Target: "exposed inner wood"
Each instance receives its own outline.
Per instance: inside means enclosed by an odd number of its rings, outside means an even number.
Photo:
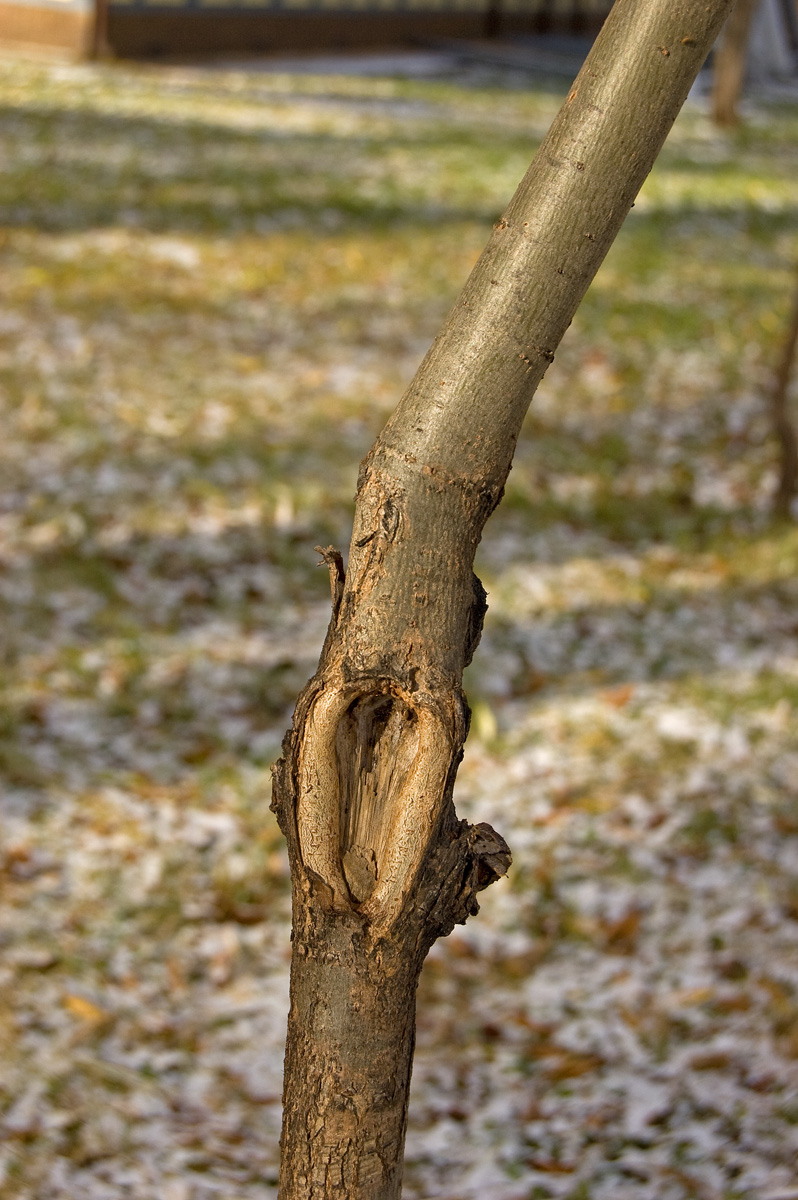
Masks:
[[[401,772],[393,773],[385,760],[376,774],[389,786],[384,800],[375,802],[374,809],[383,808],[387,830],[383,837],[383,848],[377,857],[377,879],[373,890],[361,907],[361,912],[369,919],[374,934],[380,935],[386,932],[400,913],[404,900],[414,885],[417,872],[431,843],[436,825],[444,804],[446,782],[454,752],[454,748],[448,726],[433,708],[419,706],[415,712],[408,739],[400,747]],[[413,748],[415,752],[406,770],[404,766]],[[382,744],[387,748],[384,734]]]
[[[353,702],[339,721],[336,742],[340,796],[340,850],[344,874],[353,898],[360,903],[370,898],[379,877],[384,877],[387,845],[401,808],[404,787],[418,751],[418,721],[415,712],[399,698],[391,695],[379,694],[360,698]]]
[[[375,934],[383,934],[397,916],[430,839],[439,810],[452,755],[452,739],[443,720],[432,708],[414,704],[386,684],[378,684],[373,691],[352,697],[352,690],[327,688],[318,694],[308,716],[300,764],[301,789],[297,809],[297,826],[304,865],[312,875],[331,889],[333,909],[356,908],[367,917]]]

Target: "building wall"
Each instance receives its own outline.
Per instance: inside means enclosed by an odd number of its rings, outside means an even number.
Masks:
[[[7,0],[0,0],[0,46],[7,48],[21,48],[36,47],[46,50],[66,52],[79,58],[88,51],[93,27],[94,0],[16,0],[12,3]]]
[[[227,53],[255,54],[273,52],[415,44],[453,37],[478,38],[497,34],[541,30],[596,32],[611,5],[610,0],[12,0],[0,0],[0,43],[58,48],[77,54],[89,52],[93,31],[95,2],[107,5],[103,37],[112,53],[125,57],[182,56]]]
[[[478,38],[495,34],[542,30],[596,32],[611,7],[610,0],[249,0],[128,0],[110,0],[109,40],[116,52],[124,55],[191,54],[209,52],[237,52],[252,53],[420,43],[448,37]]]

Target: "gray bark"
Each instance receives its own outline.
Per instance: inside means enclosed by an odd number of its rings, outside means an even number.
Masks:
[[[510,852],[491,828],[457,820],[451,794],[470,718],[461,679],[480,636],[486,596],[471,567],[484,523],[500,499],[525,411],[582,297],[616,235],[731,6],[731,0],[618,0],[554,124],[402,401],[361,467],[348,569],[331,547],[323,552],[332,573],[333,614],[317,672],[301,695],[275,771],[274,807],[288,840],[293,885],[294,948],[285,1078],[280,1200],[395,1200],[399,1195],[413,1039],[416,982],[432,942],[477,910],[476,893],[507,870]]]

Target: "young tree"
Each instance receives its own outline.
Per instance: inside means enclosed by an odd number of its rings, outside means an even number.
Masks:
[[[503,839],[487,825],[470,826],[456,818],[451,793],[470,719],[461,678],[477,644],[486,607],[484,590],[471,568],[484,523],[500,499],[525,411],[582,297],[615,237],[731,6],[732,0],[618,0],[564,105],[405,396],[361,467],[348,569],[332,547],[321,551],[330,569],[334,608],[317,672],[302,692],[274,774],[274,807],[288,842],[293,888],[293,957],[285,1071],[281,1200],[395,1200],[400,1191],[418,976],[431,944],[476,910],[476,893],[505,872],[511,859]]]

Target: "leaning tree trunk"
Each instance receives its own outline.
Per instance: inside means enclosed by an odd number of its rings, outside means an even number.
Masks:
[[[471,567],[484,524],[501,497],[522,421],[532,395],[648,172],[726,15],[732,0],[619,0],[542,146],[404,398],[361,467],[348,570],[332,547],[322,551],[330,568],[334,609],[318,669],[302,693],[274,775],[274,807],[288,842],[293,886],[293,957],[285,1077],[280,1200],[395,1200],[400,1190],[418,975],[431,944],[476,910],[476,893],[505,872],[510,860],[506,844],[488,825],[467,826],[453,811],[452,790],[470,717],[460,682],[481,633],[486,596]]]
[[[714,56],[712,91],[712,115],[715,123],[723,127],[731,127],[739,123],[738,107],[744,83],[748,45],[752,20],[759,0],[736,0],[734,7]]]
[[[798,291],[796,291],[788,329],[782,349],[780,361],[774,377],[771,393],[771,410],[774,428],[779,446],[779,478],[773,503],[775,516],[787,518],[791,515],[792,505],[798,494],[798,436],[789,411],[789,400],[790,386],[798,341]]]

